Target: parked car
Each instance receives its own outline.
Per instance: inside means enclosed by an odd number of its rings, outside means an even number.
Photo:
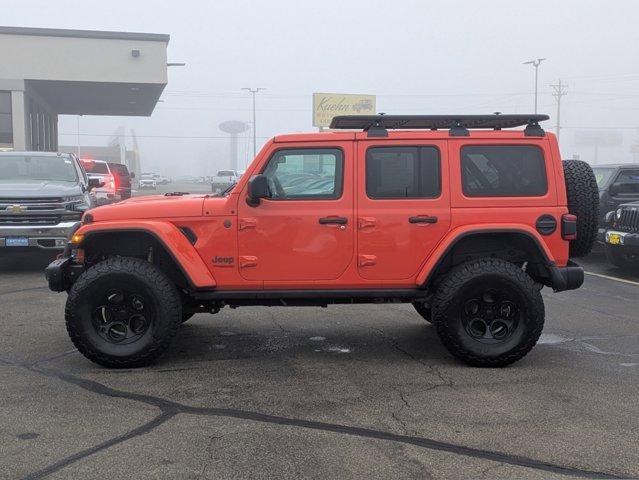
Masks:
[[[131,188],[132,180],[135,176],[134,172],[129,172],[129,171],[126,165],[117,163],[109,163],[108,166],[114,178],[115,183],[116,195],[120,197],[123,200],[131,197]]]
[[[140,190],[149,189],[153,189],[154,191],[157,187],[157,181],[155,177],[151,174],[142,174],[140,177],[138,184]]]
[[[102,185],[102,186],[93,190],[94,193],[97,200],[98,205],[103,205],[121,200],[117,190],[115,177],[108,163],[101,160],[81,159],[83,166],[90,178],[97,179]]]
[[[210,179],[211,187],[211,192],[218,194],[223,192],[230,186],[234,184],[238,181],[240,177],[235,170],[219,170],[216,175]]]
[[[96,205],[96,199],[89,191],[99,185],[98,180],[90,179],[75,156],[71,154],[42,152],[10,151],[12,152],[0,152],[0,250],[7,252],[19,248],[63,249],[75,228],[79,227],[81,215],[86,211]]]
[[[419,314],[432,323],[445,347],[456,357],[473,366],[502,367],[523,358],[537,342],[544,324],[543,285],[560,292],[581,287],[585,271],[570,259],[590,253],[597,229],[598,188],[590,165],[578,160],[561,161],[556,136],[543,130],[538,123],[548,115],[501,115],[411,116],[389,115],[334,117],[331,129],[364,129],[360,132],[290,134],[267,142],[237,184],[223,196],[175,194],[132,200],[117,206],[104,206],[87,213],[64,255],[46,268],[50,289],[67,292],[66,323],[71,339],[83,356],[108,367],[133,367],[152,363],[168,347],[180,324],[197,312],[215,313],[225,306],[325,306],[329,304],[411,302]],[[396,132],[391,129],[414,129],[410,132]],[[526,125],[525,131],[507,129]]]
[[[605,245],[604,247],[607,259],[614,265],[620,268],[639,268],[639,201],[620,205],[615,211],[608,212],[606,216],[606,222],[607,226],[604,236]]]
[[[597,165],[592,167],[596,178],[599,192],[600,203],[599,210],[599,221],[598,239],[601,243],[605,241],[604,237],[606,226],[605,218],[607,213],[616,210],[621,204],[639,200],[639,164],[607,164]]]

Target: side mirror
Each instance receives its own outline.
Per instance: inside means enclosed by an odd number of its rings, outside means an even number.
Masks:
[[[135,178],[135,172],[130,172],[130,178],[133,179]]]
[[[254,207],[260,204],[260,199],[264,198],[268,198],[270,194],[268,184],[268,180],[266,176],[261,174],[259,174],[251,177],[248,183],[248,191],[247,204]]]
[[[90,191],[95,188],[99,188],[104,186],[105,184],[98,178],[89,178],[88,183],[88,190]]]

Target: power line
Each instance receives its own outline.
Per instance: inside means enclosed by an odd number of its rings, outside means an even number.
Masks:
[[[228,136],[204,136],[170,135],[144,135],[136,134],[136,137],[141,138],[156,138],[179,139],[223,139],[228,140]],[[125,137],[125,135],[109,134],[85,133],[81,133],[80,136],[97,137],[108,137],[112,138]],[[64,136],[77,136],[79,133],[63,133],[61,132],[57,135]],[[264,139],[269,139],[273,136],[259,136],[255,138]]]
[[[561,124],[560,120],[561,110],[561,98],[567,94],[567,85],[563,84],[562,83],[560,78],[558,82],[559,83],[550,85],[554,89],[553,97],[555,97],[557,102],[557,114],[556,133],[558,142],[559,142],[560,136]]]

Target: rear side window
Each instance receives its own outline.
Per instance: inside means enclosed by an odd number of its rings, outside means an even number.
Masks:
[[[513,145],[465,146],[461,150],[462,187],[464,195],[468,197],[507,197],[542,196],[546,194],[548,189],[544,159],[542,150],[535,146]]]
[[[128,176],[129,174],[128,170],[126,166],[122,164],[109,164],[111,171],[116,173],[121,176]]]
[[[441,190],[440,165],[439,149],[432,147],[374,147],[368,149],[366,153],[366,188],[367,196],[372,199],[430,198],[439,197]]]
[[[85,169],[88,173],[99,174],[108,174],[109,172],[108,168],[106,163],[90,161],[83,161],[83,166],[84,164]]]

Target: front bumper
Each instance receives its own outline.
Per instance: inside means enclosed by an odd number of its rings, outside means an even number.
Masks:
[[[604,237],[604,241],[607,248],[618,249],[634,255],[639,255],[639,233],[632,233],[613,230],[606,230]],[[612,240],[613,236],[618,243],[613,243]]]
[[[554,291],[557,292],[575,289],[581,287],[584,281],[584,271],[582,267],[571,261],[569,261],[565,267],[559,267],[553,266],[549,268],[551,276],[551,285]]]
[[[55,225],[32,225],[0,226],[0,248],[15,248],[6,246],[6,239],[9,237],[18,237],[27,238],[28,242],[28,247],[53,250],[61,250],[65,248],[70,237],[81,224],[80,219],[77,220],[61,222]]]

